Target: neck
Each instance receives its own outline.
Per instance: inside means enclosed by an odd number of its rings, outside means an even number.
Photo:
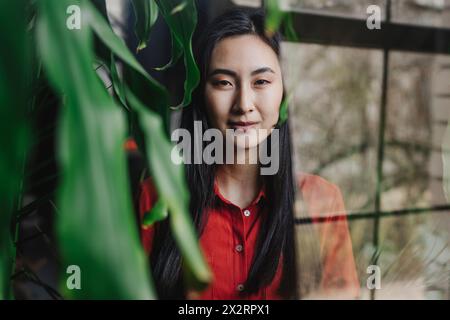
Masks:
[[[245,208],[247,206],[255,199],[259,192],[262,185],[262,180],[259,174],[260,169],[258,164],[224,164],[217,167],[216,176],[217,182],[220,192],[225,198],[241,208]]]

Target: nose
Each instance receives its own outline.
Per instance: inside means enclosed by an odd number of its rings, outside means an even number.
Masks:
[[[248,112],[252,112],[255,108],[254,99],[252,91],[250,88],[246,88],[245,86],[241,86],[238,91],[237,94],[235,105],[236,106],[232,109],[235,113],[244,114]]]

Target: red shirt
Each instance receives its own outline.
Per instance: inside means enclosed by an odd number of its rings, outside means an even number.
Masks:
[[[268,201],[264,187],[248,207],[241,208],[227,200],[220,192],[216,183],[214,189],[217,205],[210,209],[204,231],[199,240],[200,246],[213,274],[213,281],[206,290],[200,293],[199,299],[280,299],[277,293],[282,273],[282,259],[272,283],[255,294],[247,295],[242,295],[243,287],[252,262],[258,234],[263,216],[268,213],[266,202]],[[359,286],[356,274],[348,228],[345,219],[337,222],[318,224],[317,229],[320,236],[320,244],[323,267],[321,294],[330,293],[332,289],[340,289],[345,288],[345,298],[357,296]],[[317,176],[300,174],[297,182],[310,214],[313,218],[317,218],[325,214],[329,215],[338,213],[342,214],[344,208],[339,189],[332,184]],[[140,211],[141,217],[150,210],[157,200],[156,190],[149,178],[142,185],[142,191],[140,199]],[[142,240],[146,253],[150,255],[154,230],[153,226],[142,230]]]

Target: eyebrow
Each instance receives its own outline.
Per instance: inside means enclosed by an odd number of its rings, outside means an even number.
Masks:
[[[228,69],[215,69],[207,76],[210,77],[220,74],[228,75],[232,77],[237,78],[238,76],[236,72]],[[274,72],[270,67],[261,67],[263,68],[259,68],[251,72],[251,74],[252,76],[263,73],[268,72],[275,74],[275,70]]]

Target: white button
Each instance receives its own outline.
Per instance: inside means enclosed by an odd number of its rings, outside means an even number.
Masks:
[[[236,289],[237,291],[242,292],[244,289],[244,285],[243,284],[239,284]]]
[[[238,252],[242,252],[243,248],[243,246],[239,244],[240,245],[236,245],[235,250]]]
[[[244,210],[244,215],[247,217],[249,217],[251,213],[249,210]]]

